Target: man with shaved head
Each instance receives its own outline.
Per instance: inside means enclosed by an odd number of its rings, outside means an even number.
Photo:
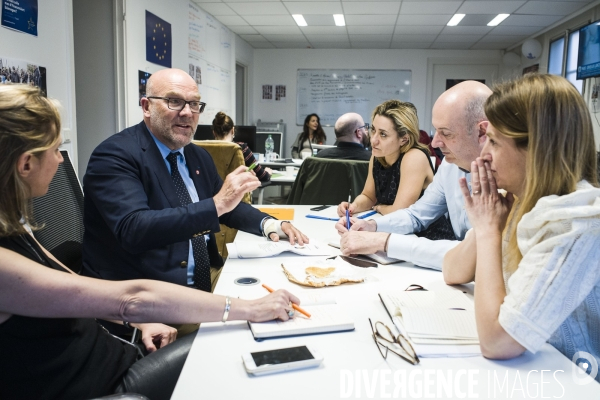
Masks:
[[[322,158],[337,159],[358,160],[369,161],[371,156],[371,152],[365,149],[365,143],[368,144],[368,124],[365,124],[363,119],[358,113],[347,113],[339,117],[335,124],[334,129],[337,141],[337,146],[333,148],[324,149],[319,152],[316,157]]]
[[[221,181],[211,156],[202,148],[191,143],[199,118],[205,107],[195,82],[186,72],[176,69],[166,69],[154,73],[147,82],[147,95],[141,99],[143,121],[108,138],[95,149],[90,159],[84,181],[85,204],[84,213],[83,271],[85,275],[112,280],[139,279],[154,279],[211,291],[223,261],[217,249],[214,233],[219,232],[221,224],[276,240],[288,236],[291,243],[303,244],[309,240],[290,223],[278,221],[241,201],[244,194],[260,187],[260,181],[242,165]]]
[[[475,81],[465,81],[449,89],[440,96],[434,105],[432,113],[432,123],[436,130],[432,146],[440,149],[445,156],[432,182],[418,201],[407,209],[403,209],[374,220],[354,220],[349,233],[345,226],[345,217],[336,224],[336,228],[342,236],[341,247],[344,254],[369,254],[384,250],[391,257],[411,262],[420,266],[441,270],[445,253],[462,241],[471,227],[464,208],[464,199],[458,183],[459,178],[465,177],[470,186],[470,165],[479,155],[486,139],[485,134],[488,122],[484,112],[484,103],[492,92],[486,85]],[[431,240],[410,234],[421,232],[448,212],[456,240]]]

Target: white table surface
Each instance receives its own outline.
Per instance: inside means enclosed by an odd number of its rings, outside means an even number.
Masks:
[[[355,319],[355,331],[266,340],[261,342],[254,341],[246,322],[206,323],[201,326],[171,399],[302,399],[379,398],[529,398],[600,399],[600,385],[594,381],[586,385],[577,385],[572,376],[573,363],[547,343],[536,355],[527,352],[518,358],[505,361],[489,360],[482,357],[456,358],[422,358],[419,365],[413,366],[391,353],[384,361],[372,340],[368,318],[392,324],[376,293],[388,290],[403,290],[411,284],[420,284],[430,290],[458,290],[444,284],[441,272],[416,267],[406,263],[371,268],[366,283],[315,289],[301,287],[287,281],[279,264],[298,260],[297,255],[248,260],[228,259],[214,293],[253,299],[267,293],[260,285],[246,286],[234,285],[234,279],[245,276],[256,277],[273,288],[284,288],[294,293],[317,290],[333,294],[338,304]],[[241,358],[242,353],[309,344],[315,347],[325,356],[321,367],[255,377],[246,373]],[[334,226],[335,222],[305,218],[311,206],[295,206],[294,224],[313,239],[324,241],[335,236]],[[265,240],[260,237],[239,232],[235,240]],[[458,288],[472,293],[473,285],[465,285]],[[339,250],[331,248],[332,254],[339,254]]]

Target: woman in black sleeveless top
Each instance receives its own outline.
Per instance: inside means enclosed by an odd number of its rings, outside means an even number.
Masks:
[[[370,161],[369,172],[363,191],[352,203],[342,202],[338,207],[338,215],[344,216],[347,208],[352,215],[371,208],[384,215],[399,209],[410,207],[421,196],[426,187],[432,182],[434,171],[430,159],[428,149],[419,142],[419,125],[416,109],[412,103],[395,100],[389,100],[377,106],[372,115],[372,124],[370,129],[371,145],[373,156]]]
[[[295,296],[281,290],[261,299],[250,301],[229,298],[157,281],[137,280],[114,282],[82,277],[71,272],[37,242],[31,233],[31,198],[44,195],[62,159],[58,148],[61,143],[59,114],[56,103],[42,96],[39,89],[25,85],[1,85],[0,93],[0,399],[83,399],[128,391],[143,394],[153,399],[166,399],[170,397],[194,337],[189,335],[172,343],[171,329],[160,324],[142,324],[146,321],[158,321],[166,323],[190,323],[225,320],[242,320],[263,321],[277,318],[287,320],[291,302],[300,302]],[[149,350],[154,350],[153,339],[161,348],[142,358],[137,355],[134,347],[111,336],[93,319],[128,321],[143,331],[144,342]],[[152,333],[148,338],[148,328]]]

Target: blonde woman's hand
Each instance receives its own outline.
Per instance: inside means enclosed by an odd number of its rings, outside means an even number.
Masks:
[[[510,192],[505,197],[498,193],[498,189],[489,164],[479,157],[471,163],[471,183],[472,193],[469,192],[468,186],[465,178],[461,178],[459,182],[461,190],[465,199],[465,206],[469,220],[476,233],[487,232],[502,232],[506,224],[507,219],[514,202],[514,196]]]

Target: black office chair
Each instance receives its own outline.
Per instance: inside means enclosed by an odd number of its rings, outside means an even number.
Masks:
[[[302,205],[336,205],[347,200],[350,193],[353,199],[361,193],[367,178],[369,161],[341,160],[310,157],[304,160],[288,197],[287,204]]]
[[[34,231],[35,238],[55,257],[75,273],[80,274],[82,266],[82,246],[84,231],[83,214],[84,200],[83,191],[70,159],[69,153],[65,150],[60,150],[65,162],[60,164],[55,175],[50,184],[46,195],[33,199],[33,215],[35,223],[43,228]],[[121,338],[131,339],[131,343],[136,342],[137,328],[132,331],[121,325],[106,321],[98,320],[112,334]]]
[[[34,221],[44,228],[34,231],[34,237],[60,261],[76,273],[80,273],[82,264],[82,243],[84,230],[83,217],[83,192],[67,151],[60,150],[65,162],[59,166],[56,174],[49,186],[48,193],[44,196],[33,199],[33,213]]]

